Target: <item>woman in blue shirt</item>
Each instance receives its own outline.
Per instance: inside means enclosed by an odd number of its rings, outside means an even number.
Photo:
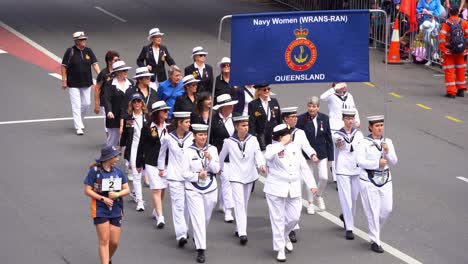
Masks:
[[[101,150],[101,156],[91,166],[87,176],[84,181],[85,186],[84,190],[85,194],[91,198],[91,216],[95,224],[99,242],[99,254],[101,264],[106,264],[111,263],[111,259],[117,249],[120,237],[123,207],[123,197],[129,194],[129,188],[126,177],[122,170],[116,166],[121,152],[113,146],[107,146]]]
[[[157,92],[159,99],[165,101],[167,106],[171,107],[169,114],[169,119],[172,120],[172,113],[174,110],[174,106],[177,98],[185,93],[185,91],[183,87],[182,76],[180,68],[175,65],[171,65],[169,71],[169,79],[161,83],[160,84]]]

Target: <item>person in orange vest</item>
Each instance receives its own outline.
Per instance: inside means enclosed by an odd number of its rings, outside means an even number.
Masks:
[[[451,7],[449,12],[450,16],[442,26],[439,36],[439,47],[443,55],[443,64],[442,64],[445,75],[446,97],[451,98],[455,98],[456,96],[463,97],[466,89],[465,70],[466,66],[465,55],[468,54],[467,44],[468,38],[468,22],[460,18],[459,17],[459,7],[455,5]]]

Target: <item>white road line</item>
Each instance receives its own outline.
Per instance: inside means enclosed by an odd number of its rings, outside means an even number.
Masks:
[[[461,176],[457,176],[459,177],[455,177],[458,179],[468,183],[468,178],[463,177]]]
[[[116,19],[124,23],[128,22],[124,19],[106,10],[101,7],[97,6],[95,6],[96,9]]]
[[[3,50],[0,49],[0,54],[6,54],[7,52]]]
[[[8,121],[0,122],[0,125],[11,124],[15,124],[32,123],[45,122],[60,121],[69,120],[73,120],[73,117],[64,117],[62,118],[58,118],[40,119],[26,120]],[[89,117],[85,117],[85,119],[101,119],[105,117],[103,116],[87,116]]]
[[[4,23],[1,20],[0,22],[0,26],[4,28],[14,34],[21,39],[31,45],[45,54],[54,60],[61,64],[62,60],[57,56],[38,44],[22,34]]]
[[[383,247],[387,253],[392,255],[408,264],[421,264],[423,263],[409,256],[395,248],[386,243],[381,242]],[[343,228],[343,222],[337,217],[333,215],[326,211],[319,212],[317,207],[314,206],[317,214],[329,221]],[[366,241],[370,242],[369,238],[367,233],[357,228],[356,227],[353,231],[354,234],[359,237]],[[302,198],[303,207],[307,208],[309,202]],[[262,175],[258,180],[264,184],[266,179]]]
[[[49,75],[56,78],[60,80],[62,80],[62,78],[60,74],[54,73],[49,73]]]

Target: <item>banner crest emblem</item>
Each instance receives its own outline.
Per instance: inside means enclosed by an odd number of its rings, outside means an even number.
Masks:
[[[295,71],[305,71],[309,69],[313,66],[316,61],[317,57],[317,51],[316,47],[313,42],[312,42],[306,38],[308,34],[308,29],[302,28],[302,25],[299,29],[295,29],[294,32],[296,39],[291,42],[286,49],[285,54],[285,61],[289,68]]]

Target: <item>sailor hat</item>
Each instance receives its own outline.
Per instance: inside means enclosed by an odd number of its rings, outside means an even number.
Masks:
[[[144,101],[144,97],[139,93],[134,93],[133,95],[132,93],[131,100],[131,101],[138,100]]]
[[[342,109],[342,114],[343,118],[345,116],[350,116],[354,117],[356,115],[356,111],[353,107],[352,109]]]
[[[283,107],[285,108],[281,108],[281,113],[285,115],[287,115],[296,114],[298,109],[298,107]]]
[[[202,124],[193,124],[191,125],[193,133],[207,132],[209,127],[208,125]]]
[[[289,125],[283,124],[279,124],[273,128],[273,136],[276,137],[282,136],[286,134],[290,134],[292,130]]]
[[[183,119],[185,119],[190,118],[191,112],[173,112],[173,114],[174,118]]]
[[[380,122],[384,122],[384,115],[373,115],[375,116],[371,116],[367,117],[367,121],[368,119],[369,124],[379,123]]]
[[[238,116],[232,117],[232,119],[234,123],[238,122],[242,122],[249,121],[249,117],[248,115],[246,116]]]
[[[228,57],[223,57],[219,63],[218,61],[218,67],[222,68],[220,67],[224,64],[229,64],[231,63],[231,59]]]

